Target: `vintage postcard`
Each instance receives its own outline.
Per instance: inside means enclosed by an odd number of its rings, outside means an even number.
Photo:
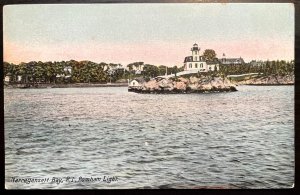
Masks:
[[[252,189],[293,188],[295,171],[294,130],[294,35],[295,9],[293,3],[145,3],[141,4],[124,3],[120,4],[52,4],[6,5],[3,10],[4,60],[3,64],[5,148],[5,189],[159,189],[164,188],[187,189]]]

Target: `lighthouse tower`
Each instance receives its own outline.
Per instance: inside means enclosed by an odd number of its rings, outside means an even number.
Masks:
[[[201,60],[200,57],[199,53],[200,51],[200,47],[197,47],[199,46],[195,43],[191,49],[192,53],[192,56],[193,60],[191,60],[196,62]]]

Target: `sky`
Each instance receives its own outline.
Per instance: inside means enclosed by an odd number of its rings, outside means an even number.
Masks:
[[[294,5],[286,3],[260,3],[254,4],[240,3],[224,4],[209,3],[149,4],[142,4],[98,4],[46,5],[8,5],[4,7],[3,16],[4,61],[15,63],[34,61],[90,60],[95,62],[118,63],[126,65],[132,62],[141,61],[145,63],[156,65],[181,66],[185,57],[191,55],[190,49],[194,43],[198,44],[202,52],[206,49],[214,49],[220,59],[224,53],[227,58],[242,57],[246,62],[252,60],[294,60]]]

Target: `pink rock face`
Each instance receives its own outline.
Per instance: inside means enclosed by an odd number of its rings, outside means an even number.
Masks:
[[[172,88],[173,87],[172,82],[173,81],[169,80],[164,79],[158,82],[159,87],[166,88]]]
[[[184,82],[180,81],[181,82],[176,82],[175,87],[176,89],[181,90],[186,90],[186,84]]]
[[[190,77],[189,81],[190,79],[190,83],[194,84],[197,83],[198,83],[199,79],[195,77]]]
[[[209,84],[203,84],[202,86],[201,84],[201,87],[198,88],[204,90],[209,90],[213,87]]]
[[[154,80],[149,80],[151,81],[146,82],[144,85],[145,88],[150,90],[159,89],[159,87],[158,83]]]
[[[189,81],[189,80],[182,77],[178,78],[178,80],[182,81],[180,82],[188,83]]]
[[[219,78],[215,78],[215,79],[211,81],[211,85],[214,87],[219,88],[224,88],[225,86],[221,79]]]
[[[228,80],[221,78],[208,78],[204,77],[201,81],[199,78],[193,77],[187,79],[180,77],[178,82],[171,79],[169,79],[151,80],[143,84],[141,91],[147,92],[147,91],[151,92],[156,91],[172,91],[176,89],[183,92],[187,90],[187,88],[195,92],[199,90],[204,90],[204,92],[208,92],[215,89],[215,88],[222,89],[228,89],[232,86],[235,87],[235,85],[233,84]]]
[[[231,87],[232,86],[236,86],[230,82],[226,77],[224,80],[224,85],[227,86]]]
[[[195,90],[197,90],[199,88],[198,84],[189,84],[190,89]]]

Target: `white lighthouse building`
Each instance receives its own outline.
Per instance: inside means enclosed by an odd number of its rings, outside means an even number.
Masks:
[[[217,59],[213,61],[206,61],[203,56],[200,55],[200,47],[195,43],[191,49],[192,53],[192,56],[189,56],[185,57],[184,62],[184,69],[185,71],[200,72],[205,72],[217,70],[218,72],[219,68],[219,63]]]

